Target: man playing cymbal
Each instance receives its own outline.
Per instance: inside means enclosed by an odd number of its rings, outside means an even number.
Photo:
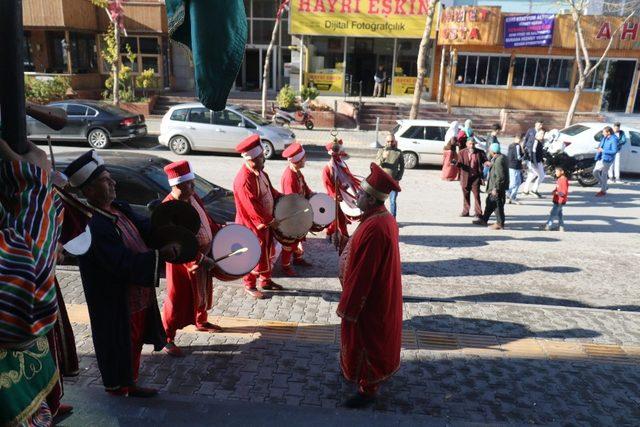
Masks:
[[[169,355],[176,357],[182,357],[183,353],[174,341],[177,330],[195,323],[197,331],[208,332],[219,332],[223,328],[208,322],[208,311],[213,306],[213,275],[215,263],[211,256],[213,237],[222,226],[214,222],[212,218],[206,212],[202,201],[195,192],[194,180],[195,176],[189,162],[184,160],[172,163],[164,167],[172,190],[163,201],[163,203],[175,200],[184,201],[194,208],[200,219],[200,227],[196,235],[198,243],[198,255],[194,261],[181,264],[166,263],[167,295],[163,307],[163,323],[167,337],[167,343],[164,349]]]
[[[245,161],[235,178],[233,187],[236,207],[236,222],[246,226],[252,230],[259,239],[261,248],[261,254],[259,262],[252,272],[246,275],[243,279],[246,293],[257,299],[261,299],[265,297],[262,290],[278,291],[284,288],[271,280],[272,268],[273,234],[271,228],[277,225],[273,215],[275,202],[282,194],[273,188],[268,176],[264,171],[265,158],[259,135],[253,135],[240,142],[236,147],[236,151],[240,153]]]
[[[284,195],[291,194],[298,194],[308,199],[314,194],[307,184],[301,170],[305,166],[306,158],[306,152],[299,143],[295,142],[282,152],[282,156],[288,159],[288,162],[281,179],[282,192]],[[291,265],[293,256],[293,264],[306,267],[311,266],[311,264],[303,258],[304,250],[302,244],[302,240],[291,245],[284,245],[282,251],[281,262],[284,273],[288,276],[293,277],[297,276],[297,274]]]

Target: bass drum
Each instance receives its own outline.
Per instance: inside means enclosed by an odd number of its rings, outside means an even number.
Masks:
[[[284,245],[292,245],[305,237],[313,225],[313,210],[311,205],[307,199],[298,194],[291,194],[280,197],[276,203],[274,213],[274,218],[279,224],[274,230],[274,235],[276,239]]]
[[[361,216],[362,216],[362,211],[356,206],[352,207],[344,201],[343,201],[341,202],[340,203],[340,208],[341,210],[347,218],[353,221],[359,221]]]
[[[313,212],[313,225],[310,231],[319,232],[323,230],[335,220],[336,210],[335,200],[326,193],[317,193],[309,199]]]
[[[217,259],[243,248],[247,248],[246,252],[235,255],[218,262],[216,267],[219,271],[216,275],[217,278],[224,281],[231,281],[242,277],[251,272],[259,262],[261,251],[260,242],[253,232],[248,228],[239,224],[230,224],[225,226],[217,232],[213,240],[212,247],[212,258]]]

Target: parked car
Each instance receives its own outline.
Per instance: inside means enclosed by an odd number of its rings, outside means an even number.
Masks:
[[[421,164],[441,165],[443,157],[443,150],[446,143],[444,139],[450,123],[442,120],[398,120],[396,125],[392,131],[398,143],[398,147],[403,153],[405,164],[405,168],[410,169],[414,168]],[[482,150],[486,150],[486,141],[482,136],[474,136],[476,143],[476,147]],[[506,150],[508,146],[505,141],[501,141],[501,149]]]
[[[169,147],[175,154],[184,155],[194,151],[234,152],[237,144],[243,139],[252,134],[260,135],[264,148],[266,158],[271,158],[278,154],[295,141],[295,134],[289,130],[272,124],[264,119],[258,114],[241,106],[229,105],[224,110],[217,112],[211,111],[198,102],[173,106],[163,117],[160,130],[159,143]]]
[[[171,190],[165,173],[163,169],[170,161],[156,156],[125,152],[108,152],[101,155],[111,175],[116,182],[116,189],[117,199],[127,201],[136,213],[144,217],[150,216],[150,207],[163,200]],[[195,191],[203,200],[205,208],[215,221],[220,223],[233,222],[235,218],[235,204],[232,192],[216,185],[197,175],[195,181]],[[62,170],[82,153],[78,151],[56,155],[56,169]],[[82,198],[82,194],[77,191],[76,196]]]
[[[585,155],[590,155],[595,156],[596,150],[602,137],[602,131],[605,126],[612,126],[612,124],[597,122],[580,122],[572,125],[560,131],[557,141],[564,146],[564,152],[570,156]],[[622,173],[640,174],[640,129],[623,126],[620,128],[625,134],[628,142],[622,147],[620,163],[620,169]]]
[[[27,135],[30,140],[45,140],[50,134],[52,141],[61,140],[67,141],[78,140],[87,141],[91,147],[98,149],[108,148],[113,141],[130,141],[144,136],[148,133],[144,116],[131,113],[113,105],[101,101],[85,100],[70,100],[68,101],[50,103],[49,106],[62,108],[66,111],[68,118],[68,123],[62,130],[55,131],[27,115]]]

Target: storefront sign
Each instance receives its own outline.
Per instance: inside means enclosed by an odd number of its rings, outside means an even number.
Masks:
[[[553,38],[554,18],[554,14],[533,14],[529,15],[523,15],[509,16],[505,17],[504,32],[504,48],[526,47],[539,46],[543,47],[548,46],[552,43]]]
[[[326,92],[330,92],[343,93],[343,74],[341,73],[328,74],[322,73],[305,73],[305,83],[308,85],[311,81],[319,91]]]
[[[440,30],[438,36],[438,44],[443,45],[493,45],[497,44],[500,25],[501,7],[448,7],[442,13],[440,19]]]
[[[290,34],[342,36],[369,37],[409,38],[421,38],[425,27],[425,18],[428,12],[429,0],[291,0]],[[439,4],[436,2],[436,13],[432,27],[431,37],[435,38],[438,16]]]
[[[587,15],[581,20],[582,32],[588,48],[596,50],[603,50],[607,48],[609,41],[613,38],[611,46],[611,50],[640,50],[640,24],[637,18],[624,22],[625,18],[621,17],[607,16]],[[575,24],[572,19],[571,15],[561,15],[556,18],[554,33],[554,40],[553,47],[571,49],[575,49]]]
[[[392,95],[396,96],[409,95],[413,95],[414,93],[416,81],[416,77],[399,76],[393,78],[392,87]],[[425,91],[429,91],[430,83],[429,78],[425,78],[423,84]]]

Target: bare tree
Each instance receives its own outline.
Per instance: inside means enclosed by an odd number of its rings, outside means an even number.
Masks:
[[[273,30],[270,43],[268,47],[265,59],[263,71],[262,84],[262,104],[261,113],[263,118],[266,118],[267,90],[268,88],[268,82],[269,70],[271,54],[277,38],[279,25],[281,20],[281,16],[288,4],[290,0],[282,0],[277,12]]]
[[[92,4],[103,9],[106,13],[113,27],[113,46],[109,47],[115,52],[114,62],[112,64],[113,94],[113,104],[118,105],[120,101],[119,88],[119,75],[121,62],[120,51],[120,35],[122,30],[125,36],[127,35],[124,26],[124,15],[123,4],[126,0],[90,0]]]
[[[430,37],[437,0],[429,0],[428,5],[428,12],[426,18],[425,27],[419,48],[417,62],[417,69],[418,71],[414,90],[414,94],[409,119],[416,119],[418,116],[421,97],[424,85],[424,81],[427,71],[426,65],[428,45]]]
[[[605,59],[617,35],[631,18],[638,12],[639,0],[629,0],[621,2],[610,1],[604,3],[604,9],[611,14],[626,14],[625,19],[611,33],[607,45],[600,56],[593,60],[590,56],[583,32],[582,21],[587,12],[590,0],[564,0],[570,9],[575,31],[575,56],[578,69],[577,74],[578,79],[574,87],[574,95],[568,111],[565,123],[565,127],[569,127],[572,122],[579,101],[587,81],[602,63]]]

